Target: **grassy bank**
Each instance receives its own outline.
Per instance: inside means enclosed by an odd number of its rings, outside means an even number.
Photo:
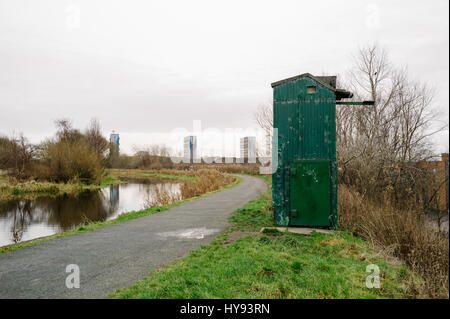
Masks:
[[[193,173],[189,171],[165,170],[149,170],[127,169],[109,169],[108,172],[110,176],[117,178],[143,179],[153,178],[164,180],[193,181],[197,178],[191,174]]]
[[[227,232],[220,235],[208,245],[195,250],[185,259],[153,273],[129,287],[118,291],[110,296],[114,298],[402,298],[413,297],[411,283],[417,281],[405,266],[397,262],[388,262],[371,249],[370,243],[344,232],[336,232],[330,235],[318,233],[308,236],[270,231],[263,233],[256,232],[264,226],[272,226],[271,215],[271,193],[269,189],[264,195],[236,211],[230,219],[232,225]],[[373,263],[380,267],[381,289],[370,289],[365,286],[366,266]]]
[[[108,175],[106,175],[103,179],[100,184],[86,184],[75,181],[64,183],[42,182],[33,180],[17,182],[10,180],[4,176],[0,181],[0,201],[10,200],[17,198],[31,199],[43,196],[75,195],[85,191],[98,189],[112,185],[120,184],[118,183],[122,182],[118,179]]]
[[[10,200],[18,198],[31,199],[44,196],[49,196],[54,197],[64,195],[76,195],[85,191],[90,191],[106,187],[112,185],[116,185],[128,179],[140,180],[183,181],[195,181],[197,177],[193,176],[191,172],[187,171],[165,170],[167,171],[143,170],[128,170],[110,169],[105,171],[105,176],[99,184],[85,184],[75,180],[65,183],[58,183],[32,180],[24,181],[16,181],[12,178],[8,178],[5,171],[0,171],[0,201]]]
[[[146,209],[125,213],[120,215],[115,219],[107,221],[94,222],[80,226],[73,230],[65,232],[20,243],[0,247],[0,254],[17,250],[19,249],[36,245],[42,242],[61,237],[79,234],[110,225],[158,213],[179,205],[183,204],[183,203],[207,196],[215,192],[231,188],[238,185],[243,179],[235,176],[232,183],[218,187],[217,189],[175,202],[155,207],[151,207]]]

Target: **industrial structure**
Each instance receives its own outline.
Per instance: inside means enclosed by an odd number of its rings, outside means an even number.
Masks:
[[[246,137],[242,137],[240,140],[240,156],[244,163],[256,163],[256,156],[257,158],[256,149],[256,137],[252,136],[248,136]]]
[[[273,197],[274,219],[277,224],[286,226],[337,227],[337,174],[336,151],[336,104],[370,104],[374,102],[338,102],[343,99],[352,97],[352,93],[341,89],[336,89],[336,76],[316,76],[306,73],[301,75],[272,83],[273,99],[274,129],[278,130],[277,138],[278,152],[272,156],[277,156],[278,167],[273,176]]]
[[[183,161],[189,163],[194,163],[198,160],[197,147],[197,137],[195,136],[186,136],[184,139],[184,157]]]

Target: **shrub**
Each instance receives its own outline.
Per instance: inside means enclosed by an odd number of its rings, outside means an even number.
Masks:
[[[219,171],[210,169],[201,169],[194,171],[190,172],[190,175],[196,177],[196,179],[192,181],[185,181],[181,186],[181,191],[183,198],[188,198],[196,196],[216,190],[223,186],[230,184],[234,181],[234,177],[226,174],[220,173]],[[163,174],[171,171],[167,170],[165,171],[161,171]]]
[[[424,293],[430,297],[449,297],[449,242],[447,238],[430,230],[424,220],[424,215],[419,211],[408,209],[401,210],[395,207],[388,201],[374,203],[347,186],[339,185],[339,221],[340,225],[371,241],[373,245],[381,248],[386,252],[405,261],[410,268],[425,279],[425,284],[422,288]]]
[[[104,170],[100,157],[89,146],[86,142],[81,141],[74,144],[63,141],[60,141],[47,144],[43,162],[35,167],[35,176],[40,179],[61,182],[67,182],[71,180],[78,180],[85,183],[100,183]]]
[[[33,157],[34,149],[33,147],[23,135],[19,136],[21,137],[16,138],[0,137],[0,169],[6,169],[10,175],[17,179],[22,180],[30,177]]]
[[[84,134],[73,127],[68,119],[56,120],[57,131],[54,139],[45,141],[39,145],[32,145],[22,136],[16,138],[0,137],[0,169],[7,169],[8,173],[16,180],[25,180],[33,177],[42,180],[56,181],[57,182],[80,181],[86,183],[100,183],[106,163],[106,153],[108,142],[101,134],[100,123],[94,119]]]

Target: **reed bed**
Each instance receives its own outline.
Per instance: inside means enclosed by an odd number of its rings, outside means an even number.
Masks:
[[[192,170],[188,171],[172,170],[158,170],[158,175],[167,175],[176,176],[180,184],[180,192],[178,193],[172,190],[163,188],[158,185],[151,192],[150,190],[144,202],[144,208],[149,208],[169,204],[181,200],[191,198],[215,191],[232,183],[235,181],[235,177],[220,172],[216,170],[208,169]],[[179,179],[180,176],[185,176],[194,177],[191,179]]]

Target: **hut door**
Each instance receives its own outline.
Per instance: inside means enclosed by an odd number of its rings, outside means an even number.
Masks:
[[[330,161],[326,160],[300,160],[293,162],[290,166],[290,220],[289,224],[295,226],[330,226],[331,205],[330,188]]]

